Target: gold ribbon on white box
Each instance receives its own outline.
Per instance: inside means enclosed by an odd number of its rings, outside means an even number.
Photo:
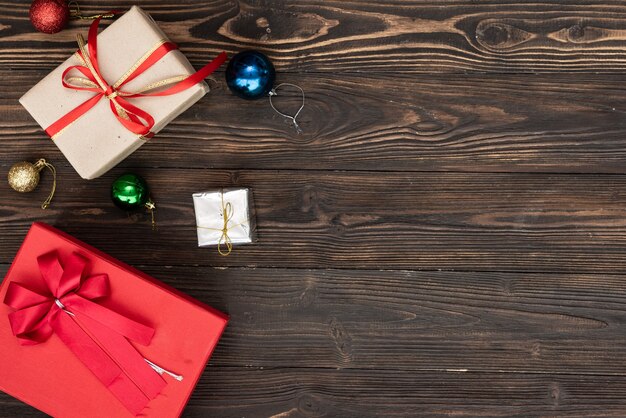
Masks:
[[[231,253],[233,244],[252,243],[250,215],[249,189],[226,189],[192,194],[196,218],[198,246],[203,247],[217,245],[218,253],[225,256]]]

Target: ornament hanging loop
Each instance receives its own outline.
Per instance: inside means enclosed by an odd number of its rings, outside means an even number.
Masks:
[[[113,18],[116,13],[112,12],[104,14],[88,15],[84,15],[81,13],[79,5],[77,1],[71,1],[67,4],[70,8],[70,18],[80,20],[94,20],[98,18],[102,18],[106,19]]]
[[[286,118],[291,120],[298,134],[302,134],[303,132],[300,127],[296,120],[299,115],[303,109],[305,105],[305,96],[304,92],[302,88],[294,84],[288,83],[281,83],[276,86],[268,93],[269,97],[270,104],[273,110],[280,115]],[[296,113],[292,116],[284,113],[278,110],[274,105],[272,101],[273,96],[278,96],[277,90],[283,86],[290,86],[299,90],[301,94],[302,101],[301,105]]]
[[[56,188],[56,171],[55,167],[44,159],[39,159],[33,166],[40,172],[44,167],[49,169],[53,176],[53,183],[51,191],[46,200],[42,203],[41,208],[43,209],[47,209],[51,202],[55,192]]]
[[[154,202],[150,199],[149,198],[145,205],[145,207],[148,211],[150,213],[151,217],[152,230],[154,231],[158,230],[158,229],[155,216],[156,206]]]

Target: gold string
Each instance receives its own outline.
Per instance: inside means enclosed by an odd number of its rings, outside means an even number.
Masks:
[[[77,36],[77,40],[79,47],[79,49],[84,57],[83,62],[89,69],[99,85],[102,90],[106,91],[108,87],[107,83],[99,76],[94,67],[90,59],[86,59],[88,54],[85,41],[83,36],[79,33]],[[124,119],[129,120],[128,114],[126,112],[115,100],[111,100],[115,108],[118,115]],[[106,96],[107,98],[112,99],[113,97]],[[88,82],[91,80],[85,80]]]
[[[228,234],[228,223],[232,218],[234,213],[232,205],[229,201],[224,205],[224,194],[222,189],[221,193],[221,197],[223,214],[224,224],[223,222],[222,234],[218,243],[218,251],[220,255],[225,256],[229,255],[232,250],[232,242]],[[226,253],[222,251],[221,246],[223,239],[228,250]]]
[[[124,93],[120,93],[121,96],[130,95],[144,93],[155,89],[177,83],[189,77],[181,75],[179,76],[171,77],[148,85],[138,90],[132,92]]]
[[[129,76],[141,65],[148,59],[148,57],[162,45],[167,42],[165,39],[161,39],[156,42],[150,50],[149,50],[130,67],[125,74],[124,74],[111,86],[116,90],[120,85],[124,83]]]
[[[116,91],[137,68],[157,49],[167,41],[162,38],[148,51],[131,66],[126,73],[121,76],[111,87]],[[82,57],[79,53],[78,58],[84,66],[88,67],[96,79],[100,87],[105,91],[108,87],[104,81],[97,74],[90,60],[82,58],[87,56],[86,43],[82,34],[77,34],[77,40]],[[177,83],[187,78],[187,75],[179,75],[152,83],[138,90],[130,92],[117,92],[121,96],[128,96],[136,94],[143,93],[147,91]],[[90,87],[98,88],[92,81],[82,77],[70,77],[66,80],[71,82],[75,81]]]
[[[34,165],[37,170],[40,171],[45,167],[51,171],[53,175],[53,182],[52,189],[49,195],[46,199],[41,206],[42,209],[47,209],[51,203],[53,197],[56,189],[56,171],[55,167],[44,159],[39,159]]]
[[[233,247],[231,239],[228,234],[228,230],[243,224],[245,224],[245,222],[235,225],[234,225],[229,228],[228,224],[232,219],[234,215],[233,205],[229,202],[224,203],[224,193],[222,188],[221,195],[221,199],[223,219],[223,225],[222,229],[199,226],[196,228],[218,231],[223,232],[218,241],[218,253],[223,256],[228,256],[232,251],[232,247]],[[227,251],[222,251],[222,245],[226,246]]]
[[[69,7],[73,6],[76,8],[70,12],[70,17],[74,19],[85,20],[94,20],[98,18],[106,18],[104,19],[112,18],[116,15],[111,13],[109,14],[83,15],[80,10],[79,4],[75,1],[68,2]]]
[[[75,82],[80,83],[87,87],[96,88],[100,87],[95,83],[93,82],[92,81],[82,77],[68,77],[67,80],[70,84],[71,83]]]
[[[131,96],[131,95],[144,93],[158,88],[179,82],[188,78],[188,76],[182,76],[178,76],[172,77],[152,83],[139,89],[132,92],[125,92],[114,90],[111,96],[105,96],[110,99],[116,96]],[[67,77],[66,80],[69,84],[74,83],[79,83],[87,87],[95,88],[99,88],[99,85],[86,78],[73,76],[75,77]]]
[[[202,226],[197,226],[197,229],[203,229],[221,232],[223,232],[223,228],[214,228]],[[232,229],[247,224],[247,222],[243,222],[233,225],[232,225],[227,229]],[[230,240],[229,236],[227,234],[228,239]],[[223,239],[223,235],[220,239],[221,240]],[[227,254],[221,254],[224,255],[229,255]],[[218,242],[218,247],[219,247],[219,243]],[[232,242],[231,240],[231,244],[232,246]],[[219,252],[219,248],[218,249]]]
[[[155,216],[156,205],[154,203],[150,198],[146,203],[145,206],[147,208],[151,215],[152,230],[155,231],[158,229],[157,226]]]
[[[89,69],[99,85],[102,90],[107,90],[107,85],[103,79],[99,76],[94,67],[90,59],[85,58],[89,56],[86,48],[86,44],[83,36],[79,33],[77,36],[77,40],[79,48],[84,58],[83,62]]]

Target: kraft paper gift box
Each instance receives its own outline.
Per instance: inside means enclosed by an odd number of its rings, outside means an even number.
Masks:
[[[54,417],[85,418],[176,417],[180,415],[227,323],[227,316],[45,224],[35,222],[29,231],[0,288],[0,389],[13,396]],[[108,324],[117,330],[118,315],[142,325],[129,328],[128,334],[138,333],[144,326],[155,330],[150,342],[139,343],[118,335],[110,340],[105,340]],[[132,387],[138,373],[148,373],[150,379],[158,379],[151,400]],[[138,356],[138,364],[129,365],[120,359],[124,343]],[[167,374],[160,375],[145,362],[144,358],[183,378],[179,381]],[[20,323],[34,308],[38,316],[45,315],[42,322]],[[115,372],[103,375],[102,357]],[[78,290],[69,285],[77,276],[82,280]],[[57,290],[50,295],[55,277],[60,278]],[[84,356],[95,357],[96,363],[85,363]],[[102,309],[106,312],[107,321],[99,317]],[[35,344],[29,338],[39,341]]]
[[[119,163],[146,142],[143,137],[126,129],[115,117],[107,98],[103,97],[96,105],[53,137],[54,142],[82,178],[89,179],[99,177]],[[97,36],[97,60],[104,80],[111,86],[130,70],[136,63],[168,38],[150,17],[136,5],[130,9]],[[68,67],[82,64],[78,54],[74,54],[21,97],[20,102],[45,131],[58,120],[95,94],[89,91],[80,91],[64,87],[62,83],[63,73]],[[156,133],[205,95],[210,90],[205,82],[201,81],[185,90],[166,96],[129,98],[128,102],[150,114],[155,119],[151,132]],[[125,91],[136,92],[154,83],[175,77],[191,75],[196,71],[178,49],[169,52],[144,72],[120,88]],[[76,69],[67,75],[83,76]]]
[[[254,242],[256,238],[256,224],[253,197],[249,188],[225,188],[217,190],[196,193],[192,194],[196,219],[198,243],[198,247],[218,246],[218,251],[223,255],[230,252],[230,244],[242,244]]]

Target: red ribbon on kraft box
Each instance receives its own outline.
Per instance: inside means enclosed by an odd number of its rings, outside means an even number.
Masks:
[[[125,128],[141,137],[149,138],[155,135],[151,130],[155,123],[154,119],[149,113],[130,103],[127,99],[139,97],[152,97],[172,95],[187,89],[199,83],[226,61],[227,57],[226,52],[221,52],[217,57],[194,74],[184,77],[176,77],[160,82],[136,92],[128,92],[121,89],[124,85],[143,73],[168,53],[178,47],[171,42],[166,41],[156,45],[152,51],[148,51],[120,80],[112,84],[105,80],[100,71],[97,54],[97,42],[98,26],[101,18],[97,18],[92,23],[89,30],[87,44],[85,45],[82,36],[78,35],[79,50],[78,57],[82,60],[82,65],[71,66],[64,71],[62,78],[63,86],[70,89],[93,92],[96,94],[63,116],[44,130],[52,138],[92,108],[103,98],[107,98],[112,112],[118,120]],[[66,77],[71,70],[77,71],[87,78],[69,77],[66,81]],[[80,80],[80,84],[73,84],[75,80]],[[170,86],[164,89],[159,89],[165,86]]]
[[[9,283],[4,303],[16,310],[8,315],[13,334],[25,345],[44,343],[52,334],[56,334],[81,362],[135,415],[142,411],[149,401],[157,396],[167,383],[128,340],[145,345],[149,345],[156,330],[107,308],[95,301],[110,294],[107,274],[98,274],[83,278],[83,273],[89,260],[74,252],[62,265],[55,250],[39,256],[37,260],[40,273],[46,288],[45,294],[34,291],[16,282]]]

